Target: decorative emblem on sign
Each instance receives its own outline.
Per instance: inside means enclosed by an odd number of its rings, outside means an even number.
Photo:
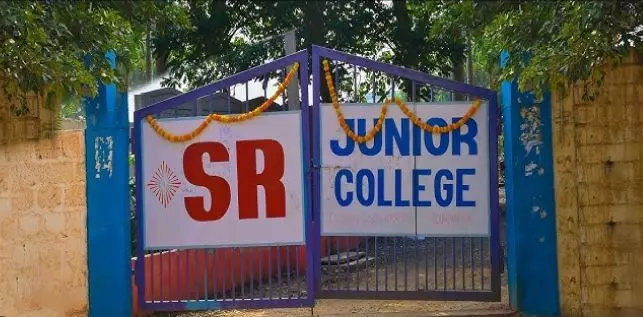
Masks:
[[[181,185],[181,182],[172,169],[163,161],[150,180],[147,185],[149,189],[153,192],[161,204],[166,208],[171,201],[175,194],[179,189]]]

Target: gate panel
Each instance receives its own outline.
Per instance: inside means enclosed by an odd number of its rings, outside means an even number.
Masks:
[[[314,299],[313,277],[315,272],[306,265],[313,262],[312,239],[316,236],[312,232],[308,199],[310,193],[307,178],[310,159],[309,150],[308,78],[307,55],[305,50],[211,84],[177,96],[136,111],[134,117],[134,126],[136,165],[137,256],[135,263],[136,296],[139,309],[149,311],[213,310],[235,308],[294,307],[312,306]],[[142,138],[145,133],[150,133],[152,125],[146,120],[147,116],[153,116],[171,132],[178,134],[190,131],[186,125],[202,122],[205,115],[212,113],[225,114],[244,113],[255,109],[272,95],[275,88],[266,84],[266,77],[282,83],[288,72],[295,63],[299,63],[299,70],[291,81],[297,82],[299,77],[299,96],[288,96],[285,91],[266,111],[266,117],[299,113],[300,126],[285,127],[299,134],[302,150],[300,161],[302,168],[303,200],[299,206],[302,210],[304,231],[301,236],[304,243],[285,245],[275,242],[264,244],[257,243],[258,238],[247,240],[247,244],[234,243],[227,245],[220,243],[210,246],[198,243],[207,231],[190,231],[179,234],[170,228],[166,229],[178,243],[174,246],[157,231],[162,224],[158,221],[155,227],[146,227],[145,217],[151,212],[164,212],[163,207],[145,208],[144,190],[154,190],[161,204],[172,204],[172,194],[185,189],[172,188],[174,181],[183,182],[181,171],[176,171],[166,167],[160,167],[154,182],[144,178],[143,154],[152,142]],[[206,130],[207,141],[225,141],[228,136],[222,134],[215,138]],[[291,98],[296,99],[301,109],[287,109]],[[181,149],[187,146],[167,141],[167,147]],[[253,236],[257,231],[245,229],[235,233]],[[264,217],[267,211],[259,207],[259,217]],[[186,124],[172,125],[181,117]],[[215,161],[213,152],[208,152],[211,161]],[[185,230],[177,221],[176,230]],[[222,175],[235,172],[221,170]],[[207,203],[208,198],[203,198],[202,205]],[[192,246],[187,241],[197,241]],[[259,191],[257,195],[262,196],[265,192]],[[167,218],[174,216],[166,213]],[[156,240],[150,240],[153,234]]]
[[[430,300],[500,301],[500,260],[497,158],[497,92],[436,77],[408,69],[374,61],[321,47],[312,47],[313,83],[313,215],[318,239],[329,239],[331,243],[317,243],[320,247],[316,252],[316,287],[320,298],[423,299]],[[404,186],[410,187],[414,181],[408,178],[399,162],[392,159],[387,166],[376,167],[366,155],[356,166],[341,165],[341,160],[326,162],[322,151],[329,151],[323,131],[334,128],[328,123],[322,124],[320,119],[333,110],[331,104],[321,104],[321,93],[328,94],[321,60],[329,60],[335,89],[345,118],[355,118],[356,113],[368,111],[366,127],[360,127],[359,121],[347,122],[351,129],[362,136],[374,126],[385,98],[391,98],[404,87],[409,110],[425,119],[435,112],[437,117],[454,109],[468,108],[476,97],[483,100],[475,120],[482,120],[480,127],[488,127],[487,143],[488,154],[487,162],[475,162],[486,174],[475,183],[479,187],[489,187],[479,201],[486,204],[474,210],[485,216],[475,221],[486,220],[487,227],[479,226],[456,230],[457,234],[440,232],[439,227],[426,228],[427,215],[421,213],[430,211],[419,203],[404,201]],[[396,212],[376,214],[381,219],[367,225],[355,212],[355,204],[350,203],[346,192],[334,192],[353,212],[348,216],[335,213],[334,217],[341,217],[345,231],[326,229],[324,222],[330,219],[322,191],[336,191],[341,184],[353,185],[355,190],[351,199],[360,199],[373,206],[403,206]],[[441,168],[439,160],[426,162],[414,157],[411,162],[414,168],[428,167]],[[407,118],[393,102],[388,108],[387,118]],[[458,221],[449,214],[438,217],[433,214],[433,221],[441,222]],[[375,172],[362,174],[362,181],[356,169],[380,168]],[[395,191],[390,198],[383,186],[395,186]],[[374,150],[378,141],[377,136],[366,147]],[[346,171],[338,184],[337,169]],[[390,222],[390,227],[374,229],[383,222]],[[467,101],[453,102],[455,96],[464,96]],[[407,133],[420,135],[420,130],[414,127]],[[335,183],[328,184],[328,173],[335,177]],[[371,198],[365,194],[370,188],[376,194]],[[387,141],[379,139],[382,152]],[[346,140],[336,146],[348,148]],[[402,137],[393,134],[379,138]],[[368,212],[368,208],[360,207],[359,211]],[[414,224],[416,228],[409,230],[409,224]],[[455,156],[454,160],[466,160]],[[415,151],[412,143],[410,151]]]

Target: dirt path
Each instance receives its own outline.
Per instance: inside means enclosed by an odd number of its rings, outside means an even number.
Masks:
[[[450,313],[459,312],[475,312],[479,313],[509,311],[507,290],[506,286],[502,286],[502,301],[497,303],[471,302],[446,302],[424,301],[401,301],[379,300],[318,300],[314,308],[255,310],[248,310],[244,311],[236,310],[221,312],[201,312],[187,313],[173,316],[190,317],[266,317],[270,316],[289,317],[320,316],[328,317],[333,316],[352,316],[356,317],[369,316],[420,316],[424,314],[433,313],[437,316],[446,316]]]

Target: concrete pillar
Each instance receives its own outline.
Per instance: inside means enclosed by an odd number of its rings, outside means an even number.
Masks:
[[[104,85],[99,83],[99,92],[98,97],[84,101],[87,118],[87,127],[85,131],[87,204],[87,252],[89,292],[89,316],[97,317],[132,316],[132,295],[130,259],[131,255],[130,214],[128,184],[128,146],[129,146],[127,93],[118,93],[114,84]],[[115,68],[115,54],[111,52],[106,55]]]
[[[516,82],[502,82],[502,108],[504,128],[504,142],[507,204],[506,217],[507,256],[509,296],[511,306],[526,316],[559,316],[559,297],[555,207],[554,192],[551,105],[550,94],[546,93],[543,100],[537,101],[532,93],[520,93]],[[502,53],[501,62],[503,68],[508,55]]]

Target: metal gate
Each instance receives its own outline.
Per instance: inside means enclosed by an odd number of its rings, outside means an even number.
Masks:
[[[136,159],[137,203],[136,207],[137,223],[137,257],[135,261],[136,303],[141,310],[154,311],[215,310],[232,308],[295,307],[312,306],[314,301],[313,269],[306,270],[306,263],[313,263],[311,243],[313,229],[309,211],[305,210],[306,245],[277,245],[271,246],[149,250],[144,245],[145,237],[142,192],[147,180],[142,178],[141,159]],[[288,71],[295,63],[299,64],[299,90],[288,89],[267,111],[299,111],[288,107],[294,105],[301,110],[303,131],[309,131],[307,52],[304,50],[237,74],[222,80],[135,111],[134,118],[134,144],[137,157],[142,153],[141,124],[146,117],[151,115],[158,118],[193,117],[207,115],[211,113],[243,113],[252,110],[265,101],[271,92],[267,92],[269,79],[283,80]],[[263,96],[252,97],[249,93],[257,83],[262,83]],[[309,162],[309,139],[303,136],[304,161]]]
[[[316,266],[315,282],[319,298],[357,298],[480,301],[500,301],[500,261],[497,156],[497,97],[494,91],[432,76],[427,74],[321,47],[314,46],[312,50],[313,84],[313,181],[313,211],[317,236],[314,241]],[[386,96],[394,96],[401,85],[405,85],[410,102],[422,101],[427,102],[444,101],[451,102],[459,93],[461,98],[477,97],[488,101],[490,200],[490,236],[418,236],[416,223],[416,234],[412,236],[357,236],[350,233],[333,237],[320,235],[321,201],[321,171],[326,168],[336,168],[321,165],[320,126],[320,95],[326,84],[321,66],[323,58],[331,63],[335,90],[345,103],[364,103],[381,104]],[[339,82],[341,77],[351,83]]]
[[[136,303],[141,310],[156,311],[215,310],[235,308],[264,308],[313,306],[315,298],[349,298],[499,301],[501,259],[499,237],[497,146],[497,101],[496,92],[325,48],[314,46],[312,50],[313,106],[308,107],[308,56],[305,50],[296,53],[136,111],[134,115],[134,146],[137,157],[141,151],[141,124],[149,114],[159,118],[203,116],[212,113],[242,113],[254,109],[268,98],[267,78],[283,79],[291,65],[300,63],[298,96],[283,94],[279,105],[274,105],[267,111],[294,111],[288,105],[300,106],[302,118],[304,161],[306,180],[310,185],[310,211],[306,210],[306,245],[147,250],[144,244],[142,193],[146,180],[142,178],[141,160],[136,159],[137,201],[137,257],[135,263]],[[362,236],[356,235],[326,236],[321,234],[321,169],[320,122],[321,92],[324,84],[321,59],[331,60],[337,94],[343,93],[344,101],[379,104],[384,97],[395,94],[403,84],[410,102],[453,101],[454,95],[466,98],[474,96],[488,101],[489,146],[490,234],[485,236],[392,235],[384,236]],[[262,81],[263,96],[250,99],[249,86]],[[339,77],[352,79],[352,85],[340,84]]]

